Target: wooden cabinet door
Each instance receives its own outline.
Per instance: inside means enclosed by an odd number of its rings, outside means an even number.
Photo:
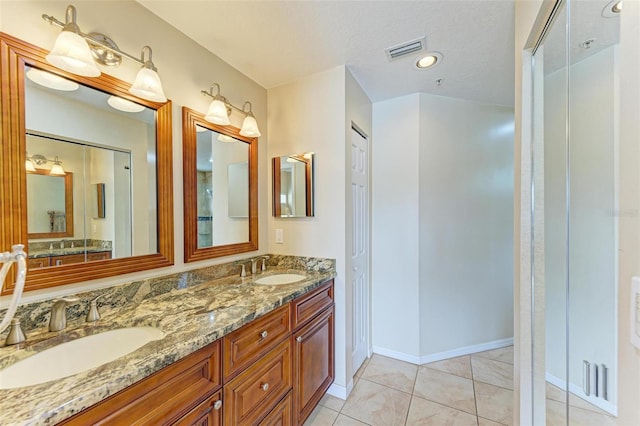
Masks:
[[[334,310],[333,305],[293,334],[294,356],[294,424],[301,425],[306,419],[334,380],[334,321],[333,316]]]

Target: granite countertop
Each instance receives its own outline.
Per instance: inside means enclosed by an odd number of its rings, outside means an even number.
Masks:
[[[255,278],[282,273],[297,273],[306,275],[308,279],[295,283],[276,286],[255,284],[253,276],[242,278],[235,276],[213,280],[194,286],[182,289],[176,289],[105,314],[98,322],[93,324],[83,323],[62,332],[43,332],[39,335],[29,335],[23,349],[15,346],[0,347],[0,369],[19,360],[68,340],[113,329],[134,326],[151,326],[160,328],[165,334],[164,338],[150,342],[130,354],[96,368],[61,379],[37,385],[0,391],[0,425],[35,425],[54,424],[98,402],[216,340],[236,329],[313,289],[335,276],[335,272],[314,272],[286,269],[280,269],[258,274]]]
[[[33,250],[28,253],[28,258],[38,258],[56,256],[60,256],[76,254],[89,253],[105,252],[106,251],[110,252],[113,250],[109,248],[100,247],[96,246],[82,246],[78,247],[70,247],[61,249],[59,248],[39,250]]]

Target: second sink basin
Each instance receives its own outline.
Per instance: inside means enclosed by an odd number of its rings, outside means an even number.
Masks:
[[[134,351],[149,342],[163,338],[164,334],[161,330],[151,327],[131,327],[112,330],[63,343],[15,363],[0,371],[0,389],[10,389],[38,384],[67,377],[112,361]]]
[[[256,284],[265,285],[281,285],[293,283],[301,281],[307,278],[306,276],[297,274],[278,274],[260,278],[254,281]]]

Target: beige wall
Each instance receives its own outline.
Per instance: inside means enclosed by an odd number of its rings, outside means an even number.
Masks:
[[[351,339],[350,329],[346,328],[351,311],[346,302],[347,294],[345,276],[346,265],[345,248],[345,134],[344,130],[345,110],[345,68],[341,66],[268,90],[269,128],[269,140],[268,159],[285,155],[313,151],[315,174],[314,179],[315,216],[306,218],[274,218],[271,213],[272,203],[272,188],[269,189],[269,207],[268,216],[269,252],[279,254],[292,254],[335,258],[337,273],[335,284],[335,363],[335,380],[332,391],[339,395],[348,393],[350,378],[347,373],[347,361]],[[283,229],[284,243],[276,245],[274,235],[276,229]]]
[[[73,3],[77,9],[77,22],[83,32],[99,31],[113,38],[122,50],[135,56],[140,54],[142,46],[149,45],[153,48],[153,59],[163,82],[165,93],[173,102],[173,149],[175,265],[171,267],[66,286],[43,292],[29,292],[23,297],[23,301],[37,300],[77,291],[81,288],[107,286],[136,279],[175,272],[246,257],[256,253],[266,253],[268,248],[267,235],[267,196],[268,192],[267,163],[267,93],[265,89],[166,23],[134,1],[92,1],[80,0]],[[259,140],[259,252],[188,264],[183,263],[183,207],[181,106],[185,106],[205,112],[210,100],[199,93],[209,87],[212,82],[218,82],[221,86],[221,93],[235,105],[241,106],[245,100],[252,101],[253,110],[263,135]],[[42,21],[41,14],[49,14],[63,21],[68,2],[54,1],[25,1],[0,1],[0,31],[4,32],[50,50],[60,29]],[[124,80],[132,82],[139,67],[135,62],[125,60],[119,68],[102,70]],[[243,116],[235,111],[231,117],[232,124],[240,128]]]

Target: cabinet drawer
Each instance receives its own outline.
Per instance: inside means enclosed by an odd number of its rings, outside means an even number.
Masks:
[[[106,260],[111,259],[111,253],[110,251],[106,251],[104,252],[91,252],[87,253],[87,261],[89,261]]]
[[[227,381],[266,352],[272,348],[289,335],[291,330],[290,323],[290,308],[288,304],[270,313],[231,333],[223,338],[224,357],[223,368],[224,381]]]
[[[49,267],[49,257],[40,257],[38,258],[28,258],[27,263],[28,270],[29,269],[34,269],[38,268]]]
[[[177,426],[223,426],[222,411],[222,391],[219,391],[211,397],[173,424]]]
[[[220,341],[217,341],[173,364],[66,420],[63,424],[80,425],[154,425],[171,424],[210,397],[221,385],[220,358]]]
[[[85,262],[85,254],[74,254],[70,255],[50,256],[50,266],[58,266],[70,264],[81,263]]]
[[[322,311],[333,304],[333,285],[334,281],[333,279],[315,290],[296,299],[292,302],[293,310],[293,329],[296,329]]]
[[[289,392],[285,398],[258,424],[261,426],[288,426],[292,425],[292,392]]]
[[[224,401],[225,405],[224,412],[225,425],[253,425],[275,406],[277,402],[291,389],[292,382],[291,359],[291,339],[286,339],[261,359],[224,386]]]

